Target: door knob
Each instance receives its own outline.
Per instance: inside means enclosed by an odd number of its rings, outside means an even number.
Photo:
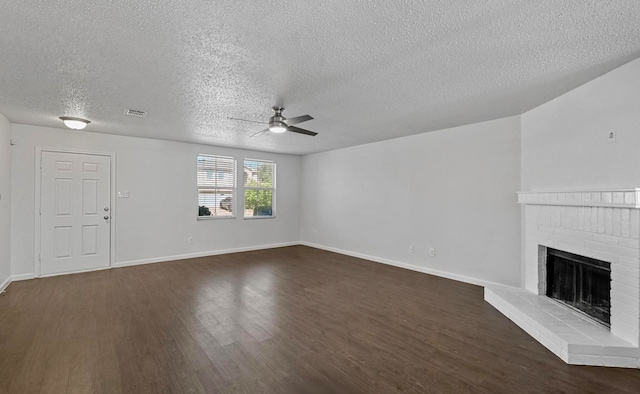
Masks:
[[[110,217],[105,215],[104,218],[106,220],[110,219],[108,218]]]

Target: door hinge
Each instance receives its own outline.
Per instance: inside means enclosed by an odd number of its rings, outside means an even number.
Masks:
[[[40,262],[41,262],[41,255],[40,252],[38,257]]]
[[[39,209],[39,215],[41,215],[41,206]]]

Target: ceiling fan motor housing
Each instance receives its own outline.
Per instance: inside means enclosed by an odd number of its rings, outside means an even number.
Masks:
[[[285,132],[288,126],[283,122],[287,119],[282,116],[283,107],[273,107],[275,114],[269,120],[269,129],[273,132]]]

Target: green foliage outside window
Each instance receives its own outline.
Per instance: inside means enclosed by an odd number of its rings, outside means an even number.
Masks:
[[[272,216],[273,190],[269,189],[273,187],[273,166],[271,162],[267,164],[257,166],[257,179],[245,179],[245,209],[252,209],[254,213],[254,216]],[[263,189],[249,189],[251,188],[265,188]]]

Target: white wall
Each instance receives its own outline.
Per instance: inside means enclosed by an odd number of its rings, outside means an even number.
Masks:
[[[522,190],[605,188],[640,187],[640,58],[575,89],[522,115]],[[617,130],[617,143],[608,143],[608,133],[612,130]]]
[[[130,190],[130,199],[119,198],[115,200],[116,250],[115,262],[121,264],[163,259],[169,257],[287,243],[299,241],[300,208],[300,157],[201,145],[102,134],[14,124],[12,137],[17,141],[12,157],[12,236],[11,251],[12,275],[23,278],[34,272],[34,193],[35,177],[34,158],[36,146],[44,147],[116,153],[116,190]],[[277,165],[277,217],[272,219],[243,220],[243,218],[218,220],[197,220],[196,157],[198,153],[218,154],[237,157],[241,172],[243,157],[274,160]],[[186,239],[194,235],[195,243],[189,245]]]
[[[11,125],[7,119],[0,113],[0,290],[3,289],[10,277],[10,234],[11,194],[11,148],[10,144],[11,132]]]
[[[311,155],[303,157],[302,204],[302,241],[407,266],[424,271],[439,271],[447,276],[464,277],[520,286],[520,211],[516,203],[516,193],[520,187],[520,121],[519,116]],[[436,248],[436,257],[429,257],[428,248]],[[409,253],[409,245],[414,245],[415,253]]]

